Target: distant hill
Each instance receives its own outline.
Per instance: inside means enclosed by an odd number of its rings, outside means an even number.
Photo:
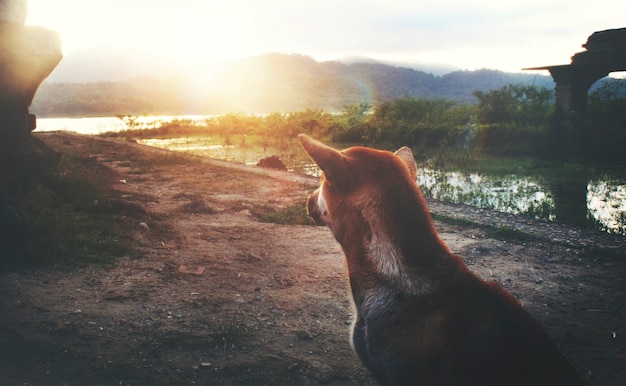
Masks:
[[[73,62],[56,70],[40,88],[30,110],[40,116],[110,115],[121,114],[213,114],[231,112],[257,113],[283,111],[297,111],[309,108],[340,112],[346,106],[368,101],[372,104],[399,97],[431,98],[443,98],[455,100],[461,103],[476,103],[473,91],[496,89],[510,83],[533,84],[551,89],[555,86],[551,77],[546,75],[507,73],[495,70],[455,71],[439,76],[415,69],[374,62],[343,63],[338,61],[318,62],[310,57],[296,54],[268,54],[232,61],[209,73],[196,72],[176,73],[173,64],[158,59],[151,67],[149,57],[133,66],[123,66],[124,56],[114,56],[91,58],[88,67],[79,67]],[[75,81],[66,72],[69,65]],[[86,81],[91,78],[99,81]]]
[[[66,55],[48,78],[48,82],[61,83],[112,81],[118,81],[145,76],[161,78],[170,76],[174,73],[179,72],[180,64],[176,59],[168,56],[110,47],[100,46],[77,51]],[[392,66],[412,69],[440,76],[460,69],[451,65],[432,63],[418,63],[383,61],[369,58],[352,56],[338,59],[339,63],[350,64],[362,63],[373,64],[386,64]],[[194,67],[204,67],[204,63],[195,63]]]
[[[85,83],[111,81],[122,81],[134,78],[148,76],[160,78],[170,76],[176,69],[176,62],[164,56],[140,53],[126,49],[116,49],[103,47],[80,50],[64,57],[47,79],[48,82],[59,83]]]

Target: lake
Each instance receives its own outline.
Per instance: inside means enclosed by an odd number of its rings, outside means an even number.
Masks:
[[[626,178],[605,175],[592,179],[581,178],[563,186],[545,178],[524,174],[513,173],[503,176],[486,175],[420,168],[417,182],[426,197],[545,219],[595,227],[611,233],[626,234]],[[145,139],[137,141],[150,146],[207,156],[213,158],[254,165],[259,159],[272,155],[278,155],[291,171],[316,175],[320,173],[296,144],[282,149],[269,147],[263,148],[245,136],[240,136],[236,141],[226,144],[221,136],[185,137],[165,139]],[[113,131],[125,130],[127,126],[121,119],[114,117],[95,118],[37,118],[37,131],[51,131],[64,130],[93,135]],[[211,116],[158,116],[138,118],[143,127],[152,127],[176,119],[181,119],[201,122]]]
[[[37,128],[34,132],[49,131],[70,131],[83,134],[96,135],[108,132],[116,132],[126,130],[127,126],[125,122],[119,118],[115,117],[90,117],[68,118],[41,118],[37,117]],[[187,115],[185,116],[137,116],[137,122],[144,128],[150,128],[176,119],[183,120],[198,121],[200,122],[215,116],[199,115]]]

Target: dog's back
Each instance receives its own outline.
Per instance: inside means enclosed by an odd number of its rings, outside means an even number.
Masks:
[[[364,148],[353,148],[339,152],[305,136],[299,136],[304,149],[324,172],[321,187],[310,196],[307,204],[309,213],[317,223],[328,226],[342,247],[346,256],[351,290],[356,310],[356,319],[353,328],[353,345],[360,359],[380,383],[390,385],[584,385],[582,379],[541,327],[513,297],[497,285],[485,282],[470,272],[460,258],[451,253],[437,235],[425,202],[415,182],[416,166],[411,151],[404,147],[395,154]]]
[[[581,378],[536,321],[513,299],[499,288],[469,277],[466,282],[424,296],[408,296],[398,293],[389,293],[384,301],[371,308],[362,307],[353,329],[353,345],[362,362],[382,384],[397,385],[583,385]]]

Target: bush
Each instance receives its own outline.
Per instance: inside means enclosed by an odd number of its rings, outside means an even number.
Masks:
[[[478,148],[485,153],[498,156],[509,155],[517,156],[520,155],[539,155],[544,154],[546,148],[547,134],[547,130],[541,127],[529,126],[525,126],[509,123],[503,123],[499,124],[481,125],[478,128]]]

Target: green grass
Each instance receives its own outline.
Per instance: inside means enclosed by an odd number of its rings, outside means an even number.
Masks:
[[[455,217],[443,215],[432,214],[433,219],[450,225],[462,227],[471,227],[480,229],[484,232],[486,237],[504,241],[519,242],[527,242],[537,240],[537,236],[515,229],[509,226],[502,225],[496,226],[481,224],[462,217]]]
[[[450,225],[464,226],[468,227],[469,226],[477,226],[478,224],[468,219],[461,217],[455,217],[431,213],[431,217],[435,220],[440,221],[446,223]]]
[[[272,223],[286,225],[316,225],[308,215],[306,209],[306,201],[295,205],[283,208],[277,208],[266,206],[258,207],[253,210],[253,213],[258,220],[262,222]]]

